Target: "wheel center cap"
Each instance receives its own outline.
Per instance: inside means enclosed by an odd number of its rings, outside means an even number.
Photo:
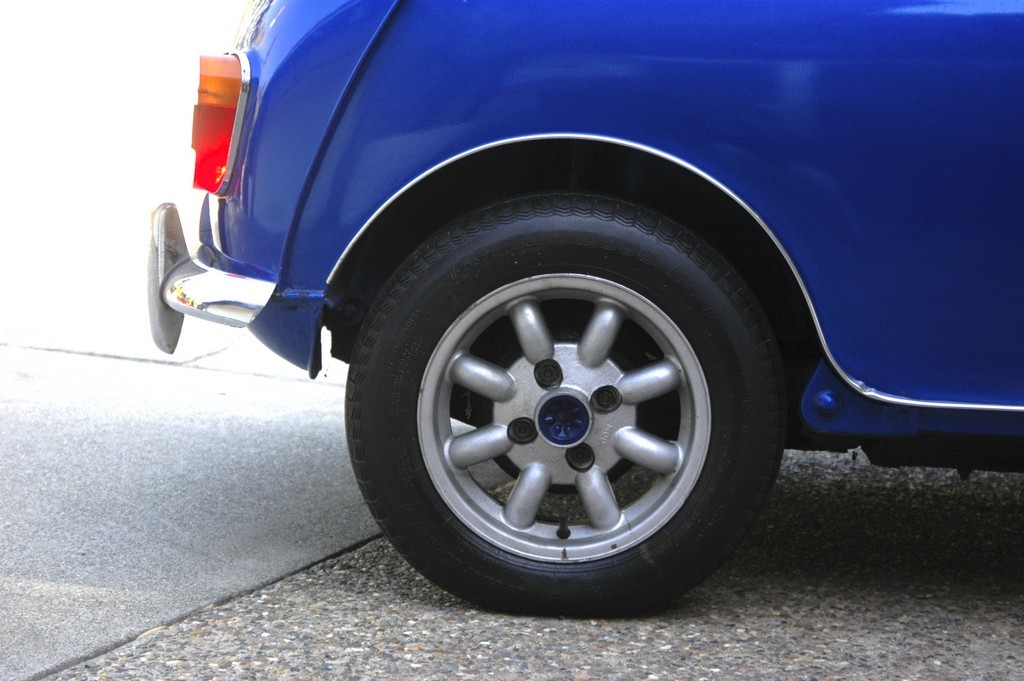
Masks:
[[[588,433],[591,421],[589,410],[583,402],[575,397],[565,394],[558,394],[548,399],[539,410],[537,423],[540,434],[551,444],[562,447],[573,446],[582,440]]]

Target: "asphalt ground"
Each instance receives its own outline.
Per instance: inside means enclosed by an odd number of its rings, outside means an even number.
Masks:
[[[383,539],[373,540],[258,590],[209,607],[54,676],[58,679],[372,679],[376,678],[685,679],[1020,679],[1024,649],[1024,539],[1019,527],[1024,504],[1024,478],[1015,474],[976,473],[965,482],[953,471],[878,468],[848,454],[787,452],[777,487],[754,532],[724,569],[658,614],[643,618],[604,620],[515,617],[477,610],[437,589],[413,572]]]

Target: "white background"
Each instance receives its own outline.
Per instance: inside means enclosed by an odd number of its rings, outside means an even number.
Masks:
[[[7,8],[0,29],[0,61],[3,65],[0,170],[0,343],[154,359],[167,358],[151,346],[145,295],[145,262],[151,209],[163,201],[178,203],[189,245],[195,244],[202,193],[192,188],[191,118],[198,78],[198,54],[230,51],[244,4],[241,0],[176,0],[159,4],[146,0],[112,0],[86,3],[67,0],[55,3],[18,2]],[[176,361],[183,361],[230,344],[255,345],[248,333],[187,319]],[[283,362],[260,347],[256,361]]]

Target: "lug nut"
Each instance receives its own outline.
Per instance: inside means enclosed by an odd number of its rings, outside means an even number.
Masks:
[[[622,401],[620,392],[613,386],[608,385],[597,389],[593,394],[591,398],[591,404],[595,411],[602,412],[612,412],[620,406]]]
[[[535,379],[540,386],[544,388],[552,388],[557,386],[561,383],[563,375],[560,366],[555,360],[550,359],[546,359],[536,363],[534,371]]]
[[[565,456],[568,464],[572,469],[578,472],[585,472],[591,468],[595,462],[595,457],[592,448],[584,443],[568,449]]]
[[[513,443],[521,445],[529,444],[535,440],[538,433],[535,425],[533,421],[526,417],[521,417],[513,420],[509,425],[507,429],[507,436]]]

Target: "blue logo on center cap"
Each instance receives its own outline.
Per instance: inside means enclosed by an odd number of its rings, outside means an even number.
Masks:
[[[578,399],[569,395],[557,395],[548,400],[540,409],[538,428],[543,437],[553,444],[561,446],[571,446],[581,441],[589,429],[590,421],[590,415],[585,405]]]

